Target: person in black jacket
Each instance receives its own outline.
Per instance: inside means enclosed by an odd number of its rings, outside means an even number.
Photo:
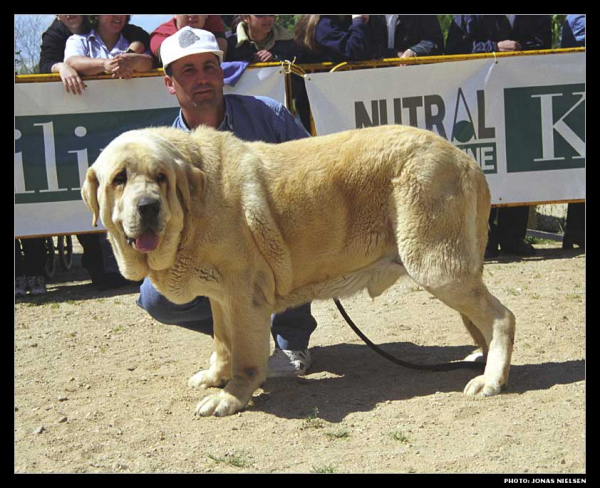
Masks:
[[[464,54],[488,52],[500,52],[551,49],[552,38],[551,23],[551,16],[547,15],[456,15],[450,25],[447,37],[445,54]]]
[[[303,54],[302,58],[303,62],[312,62],[331,61],[335,62],[369,60],[404,57],[439,55],[443,54],[443,35],[436,15],[399,15],[395,14],[377,15],[355,14],[351,15],[304,15],[297,24],[295,34],[296,42]]]
[[[355,14],[351,15],[304,15],[296,25],[295,32],[296,43],[300,51],[300,62],[314,63],[328,61],[338,62],[377,59],[385,58],[381,43],[375,42],[369,19],[370,15]]]
[[[445,54],[465,54],[487,52],[501,52],[550,49],[552,40],[551,19],[550,15],[456,15],[453,20],[447,34]],[[529,206],[493,208],[490,215],[490,231],[486,253],[487,258],[498,256],[498,248],[510,255],[527,256],[535,254],[535,248],[524,241],[526,233],[529,211]]]
[[[443,55],[443,34],[438,19],[436,15],[409,15],[388,14],[384,15],[370,15],[369,22],[374,33],[374,41],[385,48],[381,50],[385,55],[385,57],[396,58],[439,55]]]
[[[64,62],[64,56],[66,41],[73,34],[85,34],[92,28],[86,15],[59,15],[50,26],[42,35],[42,40],[39,65],[40,73],[59,73],[67,92],[81,95],[85,89],[85,85],[76,71]],[[139,50],[142,52],[150,48],[150,35],[141,28],[128,22],[121,33],[131,44],[130,48],[135,51]]]

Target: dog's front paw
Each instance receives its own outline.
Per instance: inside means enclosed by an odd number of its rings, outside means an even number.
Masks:
[[[221,417],[231,415],[241,410],[245,407],[247,402],[243,402],[238,399],[229,393],[222,391],[220,393],[208,396],[198,403],[195,409],[195,414],[206,417],[211,415]]]
[[[195,388],[199,387],[204,388],[208,388],[215,387],[219,388],[224,386],[228,382],[213,369],[199,371],[188,380],[188,386]]]
[[[485,375],[481,375],[472,379],[466,386],[464,390],[464,394],[471,396],[485,396],[483,397],[498,395],[501,391],[503,389],[503,385],[495,382],[491,382],[487,381]]]

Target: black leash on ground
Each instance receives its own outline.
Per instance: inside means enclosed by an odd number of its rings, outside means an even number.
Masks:
[[[461,369],[471,369],[481,371],[485,368],[485,363],[468,361],[460,361],[449,363],[426,365],[421,365],[408,362],[399,359],[387,353],[381,349],[366,337],[364,333],[357,327],[351,319],[338,299],[336,298],[334,301],[339,311],[348,324],[352,329],[370,348],[383,357],[396,364],[407,368],[419,370],[440,372],[447,371],[451,371]]]

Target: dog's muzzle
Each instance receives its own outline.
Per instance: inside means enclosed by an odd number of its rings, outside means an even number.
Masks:
[[[142,221],[151,220],[157,221],[156,220],[160,211],[160,202],[159,200],[147,197],[142,197],[144,198],[140,198],[137,204],[137,209]]]
[[[126,237],[130,245],[140,252],[148,252],[153,251],[159,246],[159,236],[155,230],[159,227],[158,219],[160,211],[161,205],[160,201],[156,199],[147,197],[142,197],[137,204],[137,211],[139,215],[140,223],[140,229],[144,229],[137,237]]]

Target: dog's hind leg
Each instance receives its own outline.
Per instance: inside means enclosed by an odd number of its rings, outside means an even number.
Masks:
[[[515,332],[515,317],[499,300],[490,293],[480,279],[474,279],[470,285],[458,282],[440,288],[426,287],[431,293],[452,308],[460,312],[467,329],[478,344],[487,358],[484,374],[475,378],[468,383],[464,391],[468,395],[492,396],[497,394],[507,386]]]
[[[438,235],[438,240],[442,248],[455,249],[451,252],[440,252],[440,247],[421,246],[418,253],[405,252],[399,245],[401,259],[408,273],[415,282],[422,286],[448,306],[460,313],[467,329],[475,341],[487,356],[487,360],[484,374],[473,379],[464,390],[466,394],[488,396],[497,394],[507,385],[515,331],[515,319],[513,314],[495,297],[489,292],[482,279],[481,266],[463,265],[469,261],[462,245],[452,245],[448,242],[444,244],[444,235]],[[418,254],[418,259],[413,258]]]
[[[482,334],[476,326],[471,321],[467,315],[461,314],[461,317],[466,328],[476,344],[481,348],[481,352],[472,353],[463,360],[468,361],[481,361],[485,362],[487,357],[488,349],[488,344]]]
[[[410,277],[447,305],[460,313],[469,333],[488,355],[484,374],[473,379],[464,390],[466,394],[488,396],[498,394],[508,381],[515,330],[515,319],[513,314],[489,292],[482,279],[484,254],[490,205],[490,197],[484,177],[479,171],[470,169],[461,173],[435,173],[444,164],[432,165],[425,160],[413,173],[407,173],[395,188],[396,230],[399,255]],[[432,171],[433,175],[428,175],[426,170]]]

